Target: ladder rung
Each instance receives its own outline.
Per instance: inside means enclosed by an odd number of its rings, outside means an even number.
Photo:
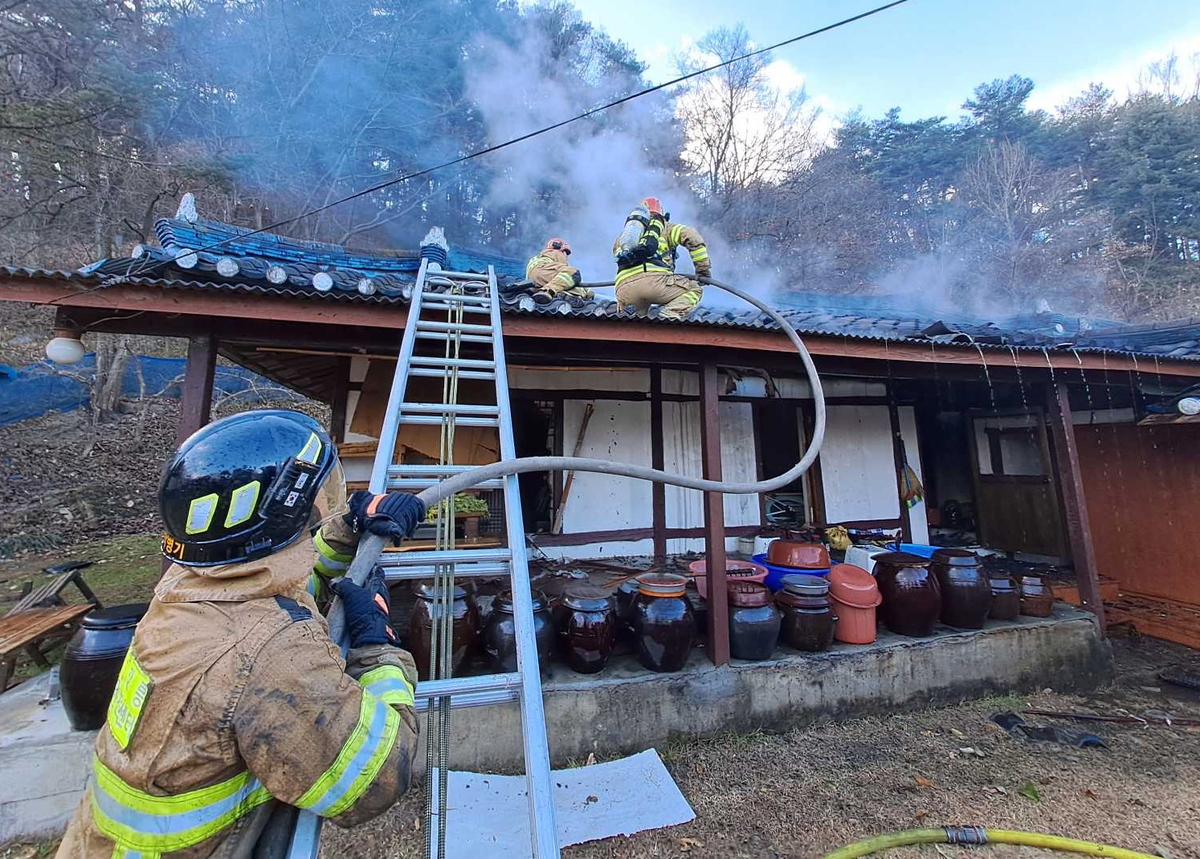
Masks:
[[[384,568],[426,564],[443,564],[465,562],[507,562],[511,560],[511,551],[505,547],[494,549],[473,549],[429,550],[398,552],[386,551],[380,555],[378,564]]]
[[[404,402],[401,406],[401,414],[447,414],[491,417],[498,415],[499,409],[497,405],[454,403],[438,403]]]
[[[426,291],[423,295],[423,300],[450,302],[457,302],[466,305],[486,306],[490,307],[491,301],[490,296],[484,295],[476,295],[460,293],[446,293],[431,291]]]
[[[495,368],[495,362],[491,360],[470,359],[418,356],[413,356],[410,365],[416,365],[440,367],[458,367],[464,369],[477,369],[486,370]]]
[[[462,323],[452,323],[424,320],[417,320],[416,325],[417,332],[438,332],[472,334],[490,334],[494,331],[491,325],[486,325]]]
[[[410,368],[408,376],[417,377],[444,378],[450,373],[449,368]],[[463,370],[456,373],[458,379],[487,380],[495,380],[495,373],[490,371],[475,371]]]
[[[519,695],[522,680],[521,673],[514,672],[466,677],[453,677],[449,679],[428,681],[418,683],[415,691],[417,699],[433,699],[448,695],[511,691]]]
[[[426,299],[422,304],[421,310],[440,311],[453,311],[458,308],[448,303]],[[470,304],[462,305],[462,310],[466,313],[490,314],[490,306],[483,306]]]
[[[454,694],[451,699],[451,710],[496,705],[515,702],[520,700],[520,688],[501,690]],[[428,709],[433,698],[421,699],[418,691],[418,702],[416,706],[420,710]]]
[[[501,577],[510,575],[510,566],[506,563],[492,563],[488,562],[474,563],[459,562],[455,566],[455,578],[490,577]],[[410,567],[386,568],[384,574],[385,580],[390,581],[430,579],[437,575],[438,569],[433,565],[420,565]]]
[[[494,342],[492,336],[487,336],[472,334],[464,334],[456,338],[464,343],[472,343],[491,344]],[[440,342],[444,342],[451,336],[445,333],[425,331],[417,331],[414,336],[419,339],[432,340]]]
[[[437,486],[441,481],[434,478],[394,478],[387,481],[388,490],[418,491]],[[493,479],[470,485],[469,490],[494,490],[503,488],[503,479]]]
[[[446,418],[440,415],[402,415],[398,422],[403,425],[440,426]],[[459,427],[499,427],[499,419],[483,417],[452,417],[453,423]]]
[[[452,271],[440,270],[442,271],[429,271],[426,277],[430,280],[441,277],[457,280],[477,281],[482,284],[488,285],[488,275],[485,273],[479,273]]]

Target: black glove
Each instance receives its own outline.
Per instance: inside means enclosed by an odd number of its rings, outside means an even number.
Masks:
[[[332,582],[330,588],[341,598],[344,607],[350,647],[355,648],[373,644],[396,644],[396,634],[390,623],[390,612],[388,592],[385,581],[380,576],[368,582],[368,587],[359,586],[349,579],[343,577]]]
[[[353,493],[349,499],[349,510],[345,520],[357,531],[366,531],[380,536],[389,537],[398,544],[402,538],[411,536],[418,524],[426,517],[426,506],[415,496],[404,493],[389,493],[385,495],[374,495],[365,489]]]
[[[572,279],[575,287],[580,287],[582,283],[582,279],[580,271],[575,271],[572,276]]]

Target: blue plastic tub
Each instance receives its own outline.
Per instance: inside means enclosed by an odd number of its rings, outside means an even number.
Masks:
[[[899,551],[919,556],[923,558],[932,558],[933,553],[940,547],[930,545],[901,543],[899,546]]]
[[[787,575],[800,574],[827,577],[831,568],[817,569],[802,569],[782,566],[769,563],[765,554],[752,556],[753,562],[766,568],[768,572],[764,582],[772,592],[776,592],[782,588],[782,578]]]

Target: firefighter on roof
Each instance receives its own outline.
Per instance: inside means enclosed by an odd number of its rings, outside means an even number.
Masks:
[[[566,240],[559,238],[548,239],[545,248],[527,262],[526,278],[533,282],[536,288],[532,295],[534,301],[540,304],[548,304],[558,297],[565,298],[573,307],[580,307],[595,296],[592,290],[581,286],[580,271],[567,263],[572,249]]]
[[[658,316],[665,319],[684,319],[694,311],[702,296],[702,289],[698,283],[675,273],[675,259],[678,247],[682,246],[689,251],[696,274],[702,277],[711,277],[711,263],[704,239],[694,228],[680,224],[672,224],[660,201],[653,197],[645,199],[628,217],[625,228],[614,244],[613,253],[617,263],[616,292],[619,313],[631,305],[639,316],[645,316],[652,305],[661,305]]]
[[[348,499],[335,445],[316,421],[296,411],[266,410],[236,415],[206,426],[184,442],[167,465],[159,490],[164,554],[173,563],[162,578],[123,665],[105,724],[95,742],[94,778],[63,839],[58,857],[248,856],[277,799],[350,827],[383,813],[408,788],[417,741],[413,657],[396,646],[382,581],[363,589],[346,578],[329,586],[345,603],[350,649],[344,662],[312,595],[346,570],[363,530],[399,539],[410,534],[424,515],[423,504],[410,495],[357,492]]]

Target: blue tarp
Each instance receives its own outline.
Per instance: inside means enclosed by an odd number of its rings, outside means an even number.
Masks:
[[[88,386],[95,373],[95,355],[89,353],[77,364],[61,367],[46,361],[20,368],[0,364],[0,427],[55,411],[70,411],[87,404],[89,400]],[[186,363],[186,359],[133,356],[128,361],[123,382],[123,396],[136,400],[144,383],[145,396],[162,396],[177,398]],[[240,401],[250,404],[267,399],[303,399],[299,394],[243,368],[217,366],[214,380],[214,396],[220,398],[238,394]]]

